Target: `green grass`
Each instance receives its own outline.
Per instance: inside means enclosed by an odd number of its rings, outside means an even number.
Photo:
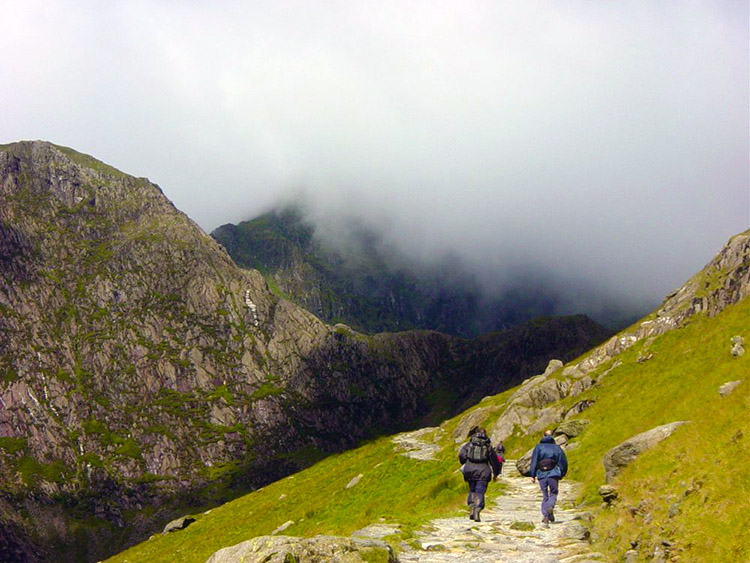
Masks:
[[[696,314],[685,327],[660,336],[647,347],[642,341],[616,358],[623,362],[584,394],[561,401],[564,406],[587,398],[597,401],[579,416],[592,422],[575,440],[580,445],[569,452],[570,477],[584,484],[580,499],[594,515],[592,530],[596,548],[617,561],[636,540],[644,557],[664,540],[673,543],[672,552],[685,561],[747,560],[750,555],[746,536],[736,532],[745,524],[746,496],[750,486],[750,469],[742,464],[750,437],[750,403],[747,376],[750,371],[750,354],[735,359],[730,353],[730,338],[739,333],[749,338],[750,298],[711,318]],[[399,523],[402,532],[387,539],[395,544],[412,539],[415,530],[432,518],[454,514],[465,503],[465,485],[456,470],[456,447],[450,436],[461,416],[444,423],[439,442],[443,448],[437,461],[420,462],[396,454],[389,438],[382,438],[351,451],[324,459],[310,468],[196,517],[197,522],[180,533],[156,537],[116,556],[109,561],[204,561],[216,550],[269,532],[291,519],[295,523],[283,533],[307,537],[319,534],[345,535],[374,522]],[[597,488],[604,483],[603,455],[611,448],[638,433],[675,420],[689,420],[674,435],[639,457],[616,478],[621,497],[612,509],[601,508]],[[490,407],[482,424],[490,428],[515,388],[482,401],[476,408]],[[521,432],[505,440],[509,459],[520,456],[538,441],[539,436],[526,436]],[[720,398],[717,388],[726,381],[744,380],[730,396]],[[346,491],[345,485],[362,472],[360,484]],[[636,360],[644,351],[654,356],[641,364]],[[490,498],[501,493],[501,486],[491,485]],[[595,377],[611,367],[611,362],[596,369]]]
[[[617,477],[621,500],[614,509],[602,511],[593,524],[603,548],[620,557],[632,541],[639,541],[650,549],[663,539],[672,542],[685,560],[696,561],[746,560],[750,555],[747,538],[736,532],[745,522],[746,495],[750,488],[750,466],[738,464],[748,446],[750,411],[748,387],[749,357],[735,358],[730,355],[730,338],[736,334],[749,334],[750,300],[746,299],[712,319],[699,314],[684,328],[662,335],[649,348],[652,359],[641,364],[635,362],[641,345],[622,355],[623,364],[602,380],[600,384],[575,399],[593,398],[597,403],[579,416],[593,422],[579,439],[580,446],[569,454],[572,478],[584,482],[583,500],[594,507],[601,501],[596,492],[605,481],[601,458],[608,450],[634,435],[662,424],[680,420],[690,421],[669,438],[650,451],[643,454]],[[745,382],[728,397],[719,397],[718,387],[732,379]],[[642,503],[647,515],[633,516],[629,509]],[[669,506],[679,505],[679,513],[669,516]]]
[[[412,537],[414,530],[430,519],[453,514],[466,500],[466,486],[457,470],[456,448],[446,431],[440,440],[444,448],[438,460],[422,462],[397,454],[389,438],[381,438],[349,452],[330,456],[308,469],[203,514],[194,515],[198,521],[180,533],[156,537],[111,558],[112,562],[159,561],[204,562],[214,551],[259,535],[269,534],[280,525],[290,520],[296,522],[283,534],[309,537],[319,534],[347,535],[382,518],[385,522],[401,524],[401,533],[389,538],[395,542]],[[357,485],[347,490],[346,485],[360,473],[364,475]],[[490,495],[497,495],[502,486],[493,483]]]

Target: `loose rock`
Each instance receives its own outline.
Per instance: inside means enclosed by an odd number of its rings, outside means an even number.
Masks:
[[[163,534],[174,532],[181,530],[187,527],[191,524],[197,520],[191,516],[183,516],[168,523],[163,530]]]
[[[606,473],[605,478],[607,483],[611,482],[621,469],[635,460],[638,455],[670,436],[676,429],[688,421],[677,421],[654,428],[646,432],[636,435],[608,451],[603,458],[603,463]]]
[[[735,381],[727,382],[720,386],[718,392],[723,397],[729,395],[735,388],[739,386],[742,382],[740,379]]]

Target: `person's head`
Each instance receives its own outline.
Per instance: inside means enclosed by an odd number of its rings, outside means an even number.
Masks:
[[[469,431],[467,437],[470,438],[474,436],[480,429],[480,427],[478,426],[473,426]]]
[[[544,431],[544,435],[545,437],[554,435],[553,434],[553,431],[549,429],[548,429]]]

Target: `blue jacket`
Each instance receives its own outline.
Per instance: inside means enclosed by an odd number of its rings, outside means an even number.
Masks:
[[[532,454],[530,470],[530,475],[539,479],[550,477],[556,477],[561,479],[567,474],[567,459],[565,453],[560,446],[556,444],[552,436],[545,436],[535,448]],[[546,458],[553,458],[556,462],[555,467],[549,471],[543,471],[538,468],[538,461]]]

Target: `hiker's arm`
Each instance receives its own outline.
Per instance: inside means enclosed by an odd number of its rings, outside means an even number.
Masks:
[[[538,456],[538,449],[539,448],[535,447],[532,454],[530,465],[530,469],[529,474],[533,483],[536,481],[535,476],[537,470]]]

